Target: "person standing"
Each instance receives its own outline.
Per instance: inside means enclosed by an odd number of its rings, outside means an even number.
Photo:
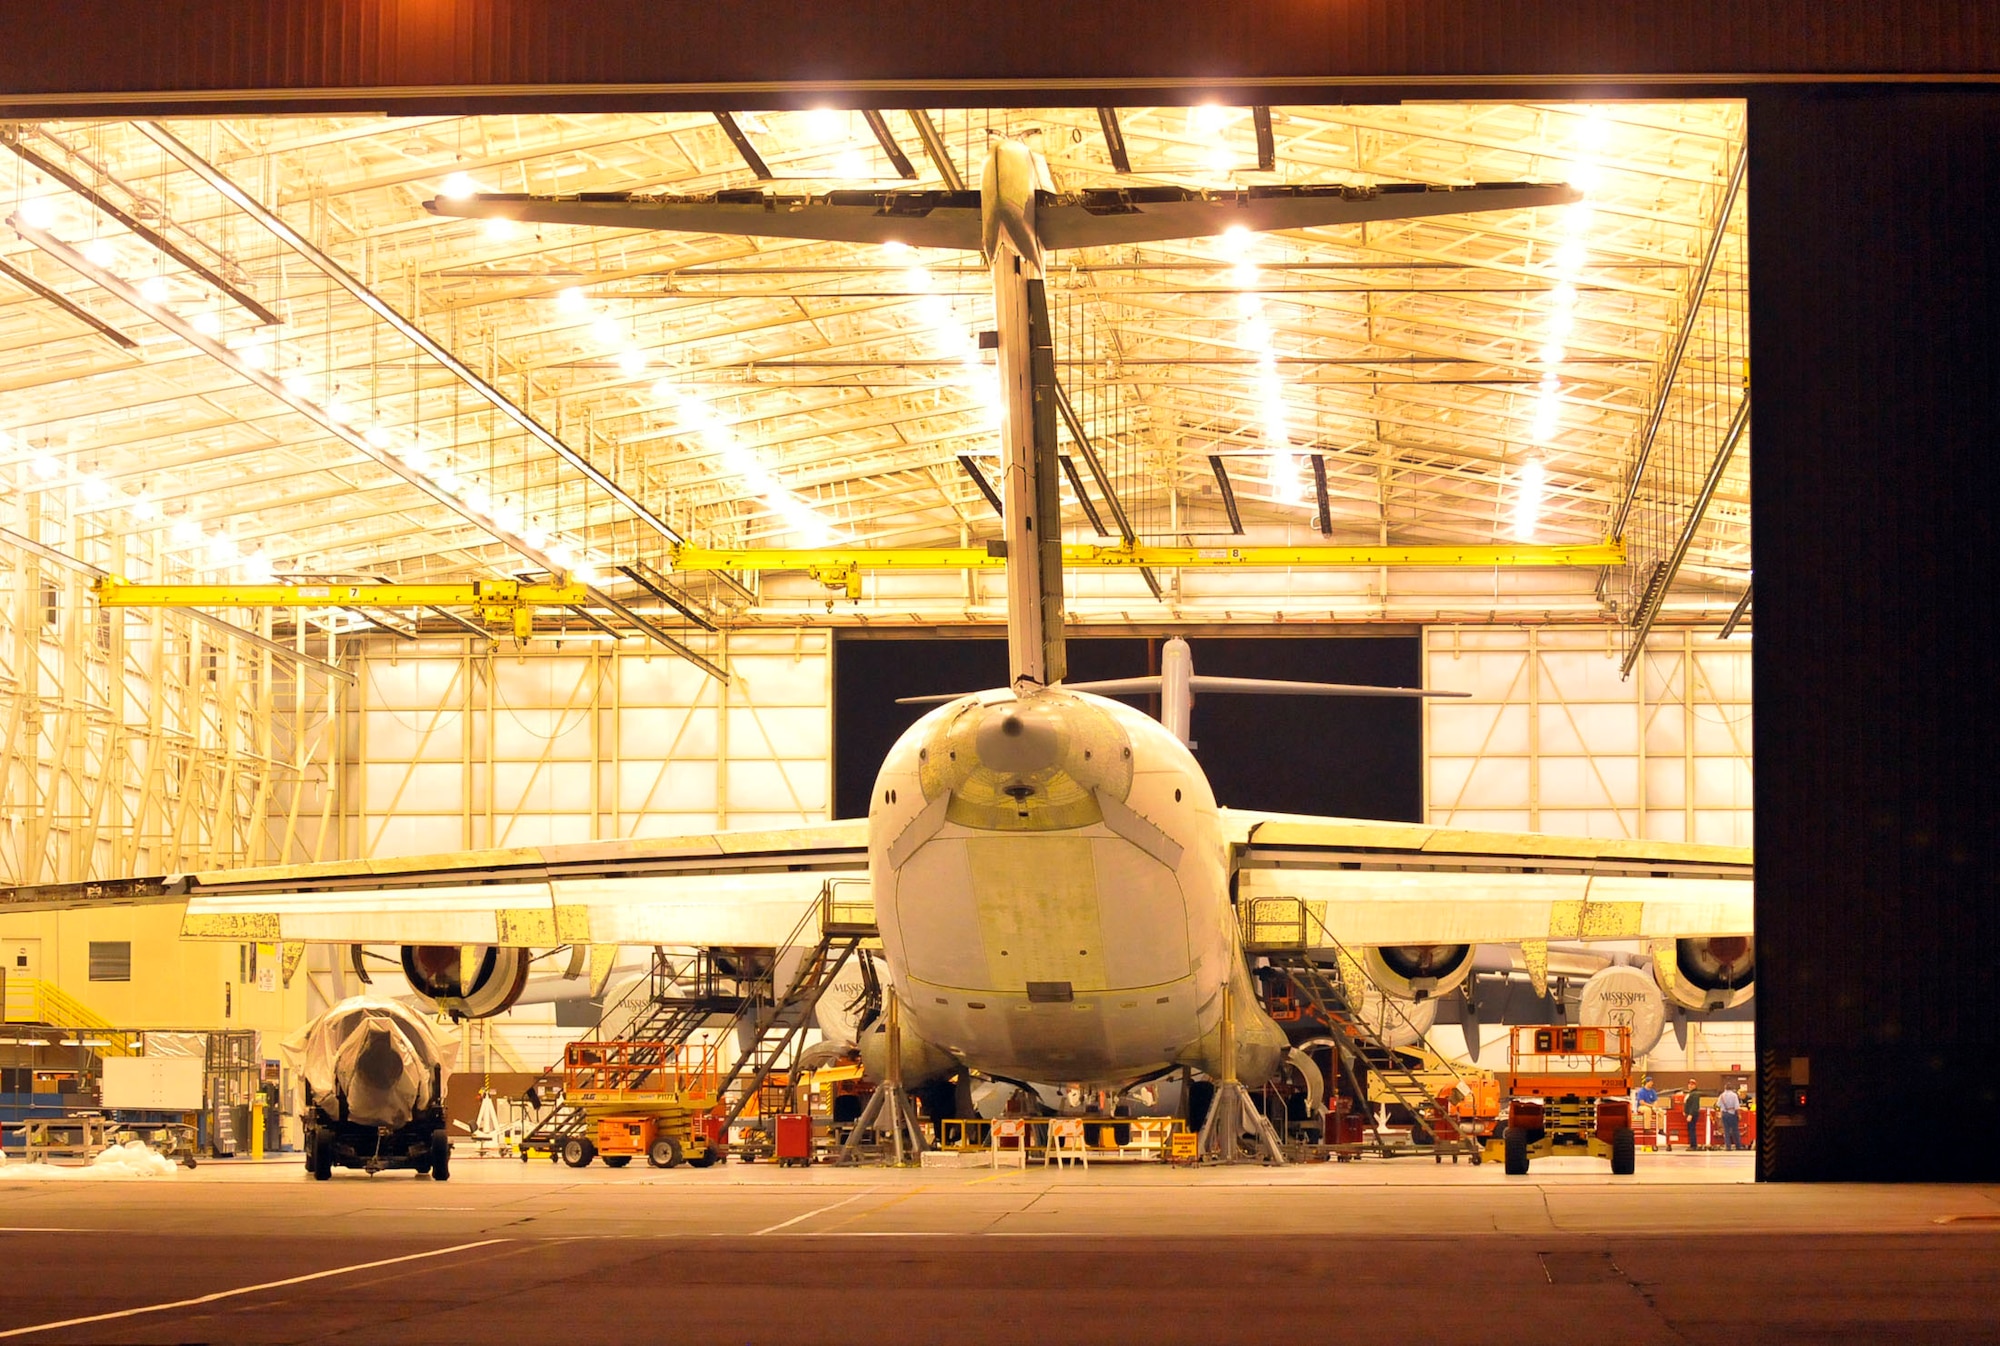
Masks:
[[[1697,1080],[1690,1078],[1682,1102],[1682,1107],[1689,1150],[1696,1150],[1701,1148],[1698,1135],[1698,1126],[1702,1108]]]
[[[1741,1149],[1740,1111],[1741,1101],[1733,1082],[1726,1084],[1718,1099],[1717,1107],[1721,1118],[1725,1150],[1734,1151]]]

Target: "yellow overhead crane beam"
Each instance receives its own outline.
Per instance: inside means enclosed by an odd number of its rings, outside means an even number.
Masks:
[[[594,601],[586,586],[566,579],[560,583],[533,583],[504,579],[448,583],[348,583],[199,585],[195,584],[134,584],[116,576],[106,576],[94,585],[98,601],[104,607],[304,607],[379,608],[439,607],[472,608],[487,626],[510,628],[525,638],[534,608],[578,606]]]
[[[1626,557],[1622,541],[1579,545],[1495,544],[1459,545],[1325,545],[1194,547],[1131,545],[1065,544],[1062,549],[1065,568],[1162,567],[1459,567],[1594,567],[1622,565]],[[870,570],[937,570],[1003,567],[1004,551],[985,548],[851,548],[722,550],[683,546],[672,551],[672,568],[685,571]]]
[[[488,626],[509,627],[525,638],[532,609],[540,607],[571,607],[594,602],[588,587],[565,576],[560,582],[534,583],[503,579],[448,583],[352,583],[196,585],[135,584],[111,575],[95,584],[100,604],[107,607],[471,607]],[[1623,565],[1626,556],[1622,541],[1580,545],[1496,544],[1320,545],[1202,547],[1064,544],[1063,565],[1077,569],[1238,567],[1243,568],[1427,567],[1444,568],[1602,567]],[[870,571],[996,569],[1006,565],[1003,548],[850,548],[717,550],[682,545],[670,554],[673,571],[730,573],[800,571],[858,598],[861,574]]]
[[[1238,567],[1245,568],[1422,567],[1441,568],[1602,567],[1625,563],[1624,543],[1615,541],[1583,545],[1493,544],[1465,545],[1322,545],[1199,547],[1128,545],[1064,544],[1063,566],[1076,569]],[[804,571],[831,587],[844,587],[851,596],[859,596],[859,575],[866,571],[996,569],[1005,566],[1004,548],[854,548],[717,550],[682,545],[672,553],[672,569],[685,572]]]

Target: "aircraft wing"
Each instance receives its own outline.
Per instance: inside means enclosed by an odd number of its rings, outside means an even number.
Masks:
[[[1408,824],[1223,810],[1225,834],[1234,846],[1239,907],[1253,924],[1262,910],[1282,914],[1291,904],[1258,908],[1259,899],[1297,898],[1336,940],[1355,946],[1651,939],[1752,934],[1753,859],[1751,849],[1641,840],[1612,840],[1466,830]]]
[[[1581,193],[1566,184],[1501,183],[1458,186],[1399,184],[1363,187],[1333,185],[1261,186],[1215,191],[1171,187],[1109,188],[1059,194],[1041,193],[1036,206],[1037,229],[1046,247],[1058,249],[1144,243],[1220,235],[1237,226],[1256,232],[1499,210],[1517,210],[1569,204],[1581,199]]]
[[[500,218],[526,222],[709,234],[877,244],[898,242],[913,246],[979,251],[981,244],[980,199],[977,191],[913,190],[894,191],[840,190],[804,195],[784,195],[746,189],[687,196],[610,192],[569,195],[490,194],[430,200],[425,207],[434,214],[470,218]]]
[[[864,880],[867,872],[866,823],[856,821],[768,830],[232,870],[144,881],[144,901],[185,901],[182,937],[246,942],[485,945],[547,948],[560,945],[708,945],[773,947],[784,944],[830,878]],[[136,900],[128,893],[93,894],[93,885],[47,885],[31,891],[36,910]],[[842,886],[841,901],[865,901],[865,882]]]

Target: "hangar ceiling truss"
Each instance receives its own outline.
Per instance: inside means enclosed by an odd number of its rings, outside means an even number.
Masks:
[[[285,577],[451,585],[573,571],[592,595],[559,617],[677,641],[700,624],[993,621],[1000,588],[976,570],[868,576],[675,568],[675,549],[980,549],[1000,528],[975,476],[991,477],[996,435],[978,334],[992,325],[976,258],[910,249],[527,226],[431,217],[421,203],[441,193],[976,186],[989,130],[1037,139],[1058,187],[1565,180],[1587,190],[1585,205],[1057,254],[1049,280],[1067,397],[1065,527],[1072,544],[1105,544],[1117,518],[1146,546],[1378,548],[1599,545],[1620,516],[1688,524],[1654,620],[1722,619],[1749,580],[1747,436],[1694,511],[1660,503],[1688,475],[1670,451],[1635,469],[1657,428],[1715,419],[1712,405],[1681,411],[1691,370],[1719,389],[1731,375],[1673,355],[1742,349],[1747,311],[1702,298],[1740,292],[1747,189],[1729,190],[1744,138],[1741,103],[998,109],[412,117],[250,117],[164,123],[15,123],[0,129],[1,521],[65,555],[145,583],[247,584]],[[1590,571],[1418,570],[1311,563],[1268,570],[1161,570],[1157,597],[1133,566],[1076,580],[1077,620],[1608,620],[1631,614],[1631,585]],[[327,632],[376,629],[375,617],[323,612],[279,616]],[[454,629],[449,614],[411,607],[410,628]]]

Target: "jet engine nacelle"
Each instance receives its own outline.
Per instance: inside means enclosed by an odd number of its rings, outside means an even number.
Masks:
[[[905,1021],[900,1028],[901,1074],[904,1084],[913,1088],[942,1079],[960,1066],[958,1060],[947,1052],[913,1033]],[[862,1033],[858,1045],[865,1079],[876,1083],[888,1077],[889,1049],[886,1025],[878,1021],[873,1028]]]
[[[1590,977],[1579,995],[1579,1023],[1592,1026],[1624,1026],[1630,1030],[1631,1052],[1636,1059],[1651,1052],[1661,1039],[1665,1028],[1667,1011],[1663,994],[1653,978],[1637,966],[1614,965],[1605,967]]]
[[[531,961],[529,949],[514,947],[435,945],[406,945],[401,948],[401,968],[413,991],[436,1010],[461,1019],[487,1018],[502,1013],[515,1004],[527,983]]]
[[[1421,1001],[1448,993],[1463,984],[1472,971],[1474,948],[1468,944],[1414,944],[1410,945],[1369,947],[1361,955],[1363,968],[1374,985],[1385,994],[1402,1000]]]
[[[814,1008],[814,1022],[824,1041],[854,1047],[874,1024],[881,1012],[883,975],[879,956],[860,949],[822,993]]]
[[[1677,940],[1671,951],[1661,951],[1672,958],[1672,975],[1660,977],[1670,996],[1678,1003],[1690,1009],[1713,1011],[1733,1008],[1747,1002],[1754,993],[1755,968],[1753,936],[1696,936]]]

